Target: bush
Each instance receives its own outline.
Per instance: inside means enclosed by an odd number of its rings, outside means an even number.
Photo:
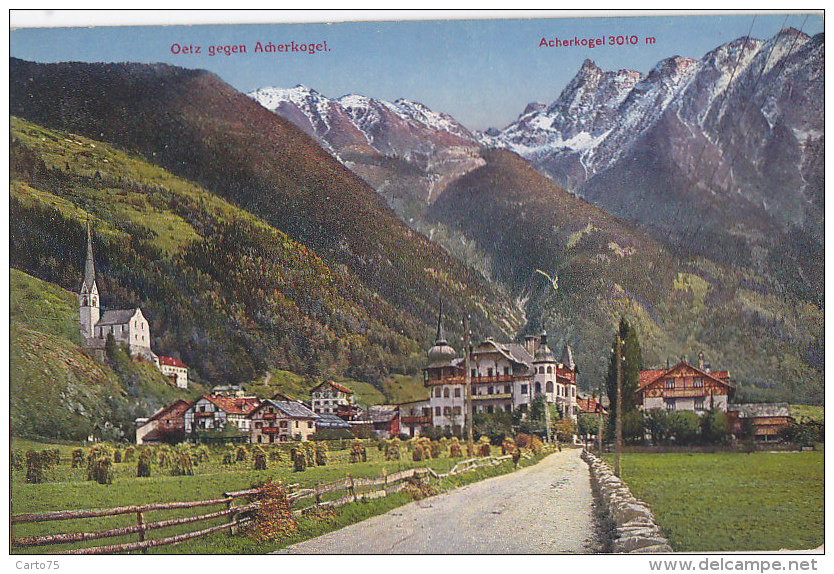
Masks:
[[[412,451],[412,461],[422,461],[424,457],[424,451],[422,445],[417,445]]]
[[[267,468],[266,456],[265,452],[255,452],[254,457],[254,470],[266,470]]]
[[[697,440],[700,427],[700,421],[698,416],[692,411],[673,411],[669,417],[669,432],[675,443],[679,445],[689,445],[694,444]]]
[[[717,409],[713,409],[704,414],[701,419],[700,426],[701,439],[705,444],[720,445],[728,443],[730,435],[729,431],[727,418],[725,414]]]
[[[530,449],[534,455],[539,455],[543,452],[544,446],[543,442],[536,436],[532,436],[530,443]]]
[[[260,503],[254,514],[254,520],[246,527],[246,531],[249,536],[258,542],[275,542],[295,531],[297,527],[296,519],[292,511],[292,506],[281,484],[270,480],[257,486],[261,492],[252,499]]]
[[[575,426],[571,419],[567,418],[563,418],[555,422],[555,434],[558,441],[565,442],[572,442],[573,438],[577,431]]]
[[[531,442],[533,437],[533,435],[521,433],[516,436],[515,443],[519,448],[529,448]]]

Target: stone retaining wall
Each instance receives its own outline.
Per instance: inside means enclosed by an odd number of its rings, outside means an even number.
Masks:
[[[615,553],[668,553],[673,551],[668,540],[662,536],[649,506],[634,497],[625,483],[617,477],[607,463],[587,450],[583,450],[582,459],[589,465],[592,484],[597,492],[603,509],[614,526],[611,550]]]

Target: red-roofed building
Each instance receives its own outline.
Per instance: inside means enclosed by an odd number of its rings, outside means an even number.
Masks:
[[[186,433],[209,430],[220,430],[228,424],[233,424],[241,431],[249,433],[250,429],[250,420],[247,416],[261,403],[257,397],[246,397],[208,396],[204,395],[185,411],[185,429]]]
[[[716,408],[724,412],[728,410],[729,401],[735,390],[729,383],[730,376],[728,371],[711,372],[704,364],[702,357],[698,368],[683,360],[669,369],[641,371],[637,392],[638,403],[645,410],[660,408],[668,410],[688,410],[697,412]]]
[[[596,397],[592,396],[593,397],[581,397],[577,398],[577,406],[580,413],[588,413],[592,414],[599,413],[606,413],[600,401]]]
[[[184,389],[188,387],[188,367],[178,359],[173,357],[161,356],[158,357],[159,367],[160,371],[174,382],[178,388],[182,388]]]
[[[343,407],[342,410],[344,413],[344,407],[352,407],[354,404],[354,394],[352,390],[342,385],[332,381],[328,381],[318,385],[311,390],[311,398],[312,410],[317,414],[337,414],[339,407]]]
[[[184,438],[185,428],[184,414],[191,404],[183,399],[179,399],[172,404],[162,408],[148,419],[137,419],[136,444],[159,444],[165,442],[176,442]]]

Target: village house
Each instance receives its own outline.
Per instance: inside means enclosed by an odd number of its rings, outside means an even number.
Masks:
[[[406,434],[410,436],[419,436],[433,426],[433,421],[432,410],[430,406],[429,399],[421,399],[407,402],[397,405],[398,410],[399,426],[400,434]]]
[[[185,422],[184,413],[192,404],[182,399],[178,399],[172,404],[162,408],[150,417],[146,419],[137,419],[136,444],[159,444],[165,442],[177,442],[185,436]]]
[[[341,406],[344,413],[344,407],[350,407],[354,405],[354,394],[352,390],[333,381],[321,383],[311,390],[311,398],[312,410],[317,414],[336,414]]]
[[[694,367],[683,358],[675,365],[667,369],[641,371],[636,396],[640,407],[646,411],[658,408],[669,410],[686,410],[700,412],[715,409],[727,413],[729,402],[736,390],[729,384],[730,376],[728,371],[713,371],[704,362],[702,352],[699,356],[699,367]]]
[[[743,433],[743,422],[750,419],[753,425],[754,439],[767,442],[777,440],[781,431],[796,421],[790,414],[789,403],[763,403],[759,404],[730,404],[727,412],[728,426],[731,433],[737,437]]]
[[[171,357],[163,356],[159,356],[158,359],[160,371],[175,383],[178,388],[186,389],[188,386],[188,367],[178,359]]]
[[[222,430],[228,424],[234,425],[239,431],[249,434],[250,430],[250,420],[248,416],[258,405],[260,401],[255,397],[228,397],[216,395],[206,396],[204,395],[188,408],[184,413],[185,427],[185,432],[189,434],[193,432],[215,430]]]
[[[87,249],[84,276],[78,295],[80,331],[83,346],[86,351],[99,360],[105,359],[105,349],[108,336],[112,336],[115,342],[126,345],[131,355],[152,362],[167,376],[175,375],[175,384],[181,388],[187,388],[187,366],[176,359],[166,357],[177,364],[162,364],[160,359],[151,349],[151,335],[149,323],[139,308],[106,310],[102,312],[100,296],[97,286],[91,233],[88,225],[87,234]]]
[[[373,434],[378,438],[393,438],[399,435],[400,430],[399,425],[399,408],[395,405],[376,405],[368,408],[366,416],[371,426]]]
[[[260,404],[249,413],[250,439],[251,443],[268,443],[287,442],[292,440],[307,441],[316,430],[316,422],[318,415],[297,401],[276,401],[268,398]]]

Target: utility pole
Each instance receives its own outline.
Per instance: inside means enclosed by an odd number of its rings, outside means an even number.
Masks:
[[[598,448],[598,452],[600,459],[602,456],[602,445],[603,423],[602,400],[603,387],[601,385],[600,390],[600,395],[598,405],[599,405],[598,418],[598,430],[597,434]]]
[[[621,468],[620,461],[622,445],[622,348],[621,339],[618,327],[616,342],[616,372],[617,376],[616,403],[616,419],[615,426],[616,430],[615,447],[615,475],[619,477],[621,472]]]
[[[470,354],[471,356],[470,341],[469,314],[464,316],[464,344],[465,366],[465,382],[466,404],[467,445],[467,453],[470,458],[474,456],[473,434],[472,423],[472,385],[470,365]]]

